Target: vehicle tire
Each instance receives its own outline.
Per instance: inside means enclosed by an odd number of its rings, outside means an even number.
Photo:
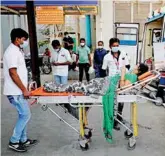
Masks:
[[[45,74],[50,74],[52,71],[51,65],[49,64],[43,64],[42,68],[42,72]]]

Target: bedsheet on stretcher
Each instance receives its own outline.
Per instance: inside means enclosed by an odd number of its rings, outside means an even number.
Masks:
[[[109,78],[107,77],[105,78],[98,78],[90,80],[90,82],[88,83],[81,83],[77,81],[71,84],[65,85],[57,85],[57,84],[53,82],[45,83],[43,87],[44,87],[44,91],[47,92],[52,92],[50,93],[57,92],[61,92],[78,93],[82,93],[84,95],[88,95],[92,94],[103,95],[101,96],[105,95],[105,94],[108,89],[110,82],[109,83]]]

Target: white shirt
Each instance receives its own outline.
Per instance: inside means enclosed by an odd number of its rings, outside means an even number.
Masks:
[[[9,69],[12,68],[17,68],[17,74],[19,75],[20,79],[25,87],[27,87],[28,83],[28,76],[23,52],[20,49],[20,48],[11,43],[7,49],[6,50],[4,54],[3,61],[4,69],[3,67],[4,77],[4,95],[21,95],[22,93],[21,89],[15,84],[11,78],[11,77],[9,73]]]
[[[51,58],[51,62],[59,63],[63,63],[68,61],[71,62],[72,62],[72,61],[69,51],[64,48],[61,48],[59,52],[53,51],[52,54]],[[53,71],[53,75],[64,76],[68,76],[68,65],[61,65],[59,66],[52,66]]]
[[[103,62],[102,69],[107,70],[108,67],[109,75],[109,76],[113,76],[117,74],[121,74],[121,70],[123,66],[124,68],[124,66],[129,64],[128,57],[127,59],[126,53],[122,52],[120,53],[118,61],[116,60],[118,59],[114,58],[110,51],[109,53],[104,56]]]

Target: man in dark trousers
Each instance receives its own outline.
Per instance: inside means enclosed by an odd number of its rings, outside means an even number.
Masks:
[[[105,77],[106,75],[105,69],[104,71],[102,68],[104,56],[108,53],[107,52],[104,48],[103,45],[104,47],[104,45],[103,41],[99,41],[98,44],[98,48],[95,50],[94,55],[94,60],[93,58],[95,72],[95,76],[96,78]]]
[[[90,81],[90,77],[88,71],[89,71],[89,67],[90,67],[92,63],[91,62],[90,50],[88,46],[87,46],[84,38],[81,38],[80,41],[80,45],[77,50],[77,59],[76,64],[78,64],[79,68],[79,81],[82,82],[83,78],[83,73],[85,69],[86,78],[88,82]]]
[[[109,46],[110,48],[109,53],[104,56],[103,64],[102,69],[105,70],[109,69],[107,70],[109,71],[108,76],[113,76],[117,74],[121,75],[120,83],[120,87],[122,87],[124,84],[125,68],[129,69],[130,67],[128,59],[128,57],[125,52],[120,50],[119,47],[120,40],[117,38],[111,38],[109,41]],[[119,103],[118,106],[118,114],[121,114],[119,115],[117,115],[117,119],[121,121],[122,122],[123,120],[121,116],[120,115],[122,115],[123,107],[124,107],[124,103]],[[117,130],[120,130],[120,127],[117,121],[115,120],[114,124],[114,128]]]

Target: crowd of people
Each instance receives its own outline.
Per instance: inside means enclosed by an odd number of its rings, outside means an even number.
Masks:
[[[86,78],[87,82],[91,81],[90,80],[89,68],[93,66],[95,70],[95,78],[103,78],[107,76],[113,76],[119,73],[120,77],[120,86],[127,85],[136,81],[138,76],[144,73],[148,70],[147,66],[143,64],[137,65],[131,73],[126,73],[126,70],[131,68],[126,53],[120,50],[119,46],[120,42],[118,38],[111,38],[109,41],[109,50],[104,49],[104,41],[98,41],[98,46],[94,53],[93,62],[92,61],[90,48],[86,44],[85,38],[80,38],[80,44],[76,52],[73,51],[74,41],[66,31],[63,41],[63,47],[58,40],[53,40],[51,44],[54,50],[50,53],[49,49],[46,49],[45,55],[50,57],[50,61],[53,70],[54,80],[56,84],[68,84],[68,74],[69,70],[75,70],[79,67],[79,81],[82,82],[83,78],[83,74],[85,70]],[[18,120],[14,129],[13,134],[9,142],[9,148],[19,152],[23,152],[27,151],[27,147],[35,144],[39,141],[35,140],[32,140],[27,137],[27,124],[30,119],[31,115],[29,105],[26,99],[30,96],[30,92],[28,90],[28,84],[27,71],[25,63],[24,56],[22,49],[28,47],[28,40],[29,36],[27,32],[19,28],[11,30],[11,43],[4,53],[3,61],[4,65],[4,95],[6,95],[10,102],[16,109],[19,115]],[[122,114],[123,107],[123,103],[118,103],[118,113]],[[113,127],[117,130],[121,130],[117,122],[115,122]],[[118,116],[116,117],[122,122],[122,117]]]

